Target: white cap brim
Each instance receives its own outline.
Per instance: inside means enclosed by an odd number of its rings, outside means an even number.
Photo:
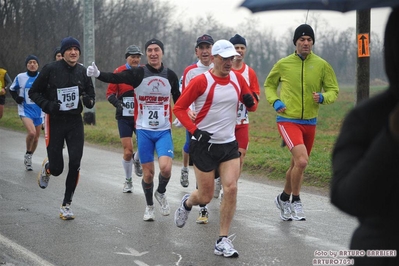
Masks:
[[[237,53],[235,49],[233,50],[227,49],[229,50],[222,51],[224,52],[219,53],[220,56],[224,58],[228,58],[233,56],[237,56],[241,54]]]

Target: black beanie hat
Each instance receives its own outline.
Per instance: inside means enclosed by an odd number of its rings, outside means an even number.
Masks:
[[[61,51],[62,56],[63,56],[65,51],[70,48],[72,47],[76,47],[79,51],[81,54],[80,44],[78,40],[72,37],[65,37],[61,42],[60,53]]]
[[[55,59],[57,54],[60,53],[61,53],[61,48],[60,47],[56,47],[54,50],[54,59]]]
[[[38,58],[34,55],[28,55],[26,59],[25,60],[25,66],[27,65],[30,60],[34,60],[38,63],[36,64],[39,64],[39,62]]]
[[[152,44],[157,44],[161,49],[163,54],[164,52],[164,47],[163,43],[159,40],[154,38],[146,42],[145,47],[145,53],[147,50],[148,46]]]
[[[303,24],[299,26],[298,26],[295,31],[294,35],[293,40],[294,45],[296,45],[297,40],[302,36],[309,36],[312,38],[313,42],[313,44],[315,43],[314,32],[311,26],[307,24]]]
[[[234,45],[238,44],[242,44],[246,46],[246,39],[241,36],[238,34],[237,34],[231,38],[230,39],[229,41]]]

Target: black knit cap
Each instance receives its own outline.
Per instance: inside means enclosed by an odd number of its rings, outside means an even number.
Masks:
[[[76,47],[79,51],[81,54],[80,44],[78,40],[74,38],[69,36],[69,37],[64,38],[61,42],[60,53],[61,51],[62,56],[63,56],[65,51],[72,47]]]
[[[157,44],[161,49],[163,54],[164,52],[164,46],[162,42],[159,40],[154,38],[146,42],[145,47],[145,52],[147,52],[147,50],[148,46],[152,44]]]
[[[54,50],[54,59],[55,59],[57,54],[60,53],[61,53],[61,48],[60,47],[56,47]]]
[[[229,41],[234,45],[239,44],[244,44],[242,45],[246,46],[246,39],[241,36],[238,34],[237,34],[231,38],[230,39]]]
[[[311,26],[307,24],[303,24],[299,26],[298,26],[295,31],[294,35],[293,40],[294,45],[296,45],[297,40],[302,36],[309,36],[312,38],[313,42],[313,44],[315,43],[314,32]]]
[[[38,58],[34,55],[28,55],[25,60],[25,66],[27,65],[30,60],[34,60],[38,63],[36,64],[39,64],[39,62]]]

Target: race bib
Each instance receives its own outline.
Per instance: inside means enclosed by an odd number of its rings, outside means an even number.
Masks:
[[[78,86],[72,86],[74,87],[62,88],[58,88],[57,91],[57,99],[61,102],[60,107],[60,111],[68,111],[73,109],[77,109],[79,101],[79,91]]]
[[[165,123],[164,109],[163,105],[143,105],[143,127],[150,128],[157,128],[161,126]]]
[[[123,105],[124,103],[122,115],[125,116],[133,116],[134,114],[134,97],[123,97]]]
[[[240,102],[239,101],[237,116],[237,122],[238,124],[242,124],[243,122],[247,120],[248,116],[247,110],[244,104]]]

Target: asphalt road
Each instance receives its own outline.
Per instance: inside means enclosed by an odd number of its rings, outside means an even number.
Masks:
[[[47,189],[40,189],[37,183],[37,174],[46,155],[43,137],[33,157],[33,172],[26,172],[23,163],[25,148],[25,135],[0,128],[0,265],[174,265],[178,266],[199,265],[272,265],[297,266],[314,265],[321,258],[331,258],[333,252],[348,249],[350,237],[358,222],[334,208],[329,202],[329,198],[316,194],[302,192],[301,196],[307,217],[307,221],[284,222],[280,220],[278,211],[273,202],[275,196],[281,192],[281,187],[254,181],[242,175],[239,184],[237,210],[232,224],[231,233],[237,234],[233,244],[240,254],[239,258],[233,259],[224,258],[213,254],[214,243],[218,235],[219,212],[219,199],[214,199],[209,205],[210,215],[209,224],[199,225],[195,223],[199,207],[194,207],[184,228],[178,228],[174,225],[173,218],[174,211],[178,208],[182,196],[196,188],[192,168],[190,172],[190,184],[188,188],[182,188],[179,181],[180,173],[180,162],[174,165],[172,178],[167,188],[167,196],[172,212],[170,216],[162,216],[159,211],[159,206],[155,199],[156,211],[156,219],[153,223],[143,221],[145,201],[141,186],[141,178],[133,176],[134,193],[128,194],[122,193],[124,175],[121,162],[122,158],[121,153],[86,145],[81,166],[81,178],[75,194],[72,209],[76,216],[75,220],[67,221],[61,220],[58,215],[64,192],[68,158],[66,150],[64,150],[65,167],[63,175],[51,178]],[[335,265],[349,265],[345,262],[335,261]]]

